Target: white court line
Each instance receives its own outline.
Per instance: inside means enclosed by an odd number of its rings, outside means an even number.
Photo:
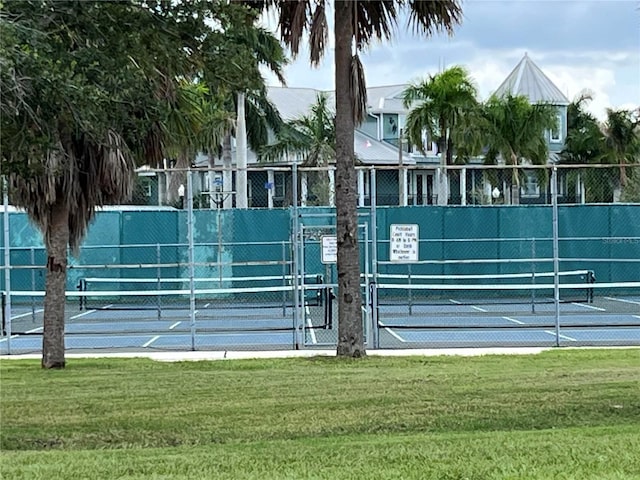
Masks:
[[[575,338],[569,337],[565,335],[561,334],[557,335],[561,338],[571,341],[577,341]],[[546,330],[543,332],[554,336],[556,336],[556,334],[554,331]]]
[[[161,337],[159,336],[161,335],[157,335],[151,339],[141,346],[144,348],[146,348],[147,347]]]
[[[310,310],[308,305],[305,305],[306,318],[311,340],[313,344],[317,344],[317,339],[310,316]]]
[[[640,319],[640,315],[631,315],[635,318],[636,318]]]
[[[75,315],[71,317],[70,316],[70,320],[73,320],[84,316],[93,313],[97,311],[94,309],[83,312],[83,313]]]
[[[455,299],[449,299],[450,302],[455,304],[457,305],[461,305],[462,303],[462,302],[454,300]]]
[[[383,323],[379,321],[379,326],[380,326],[395,338],[401,342],[406,344],[406,340],[405,340],[397,334],[387,327],[385,327]]]
[[[621,302],[633,304],[638,305],[640,305],[640,301],[636,301],[624,299],[620,299],[611,297],[603,297],[608,300]]]
[[[503,316],[502,318],[509,321],[522,325],[526,323],[515,319],[505,316]]]
[[[7,337],[0,339],[0,342],[3,342],[8,340],[9,338],[14,339],[20,336],[16,334],[17,335],[11,335],[11,337],[7,338]]]
[[[180,324],[183,322],[181,321],[177,321],[177,322],[170,326],[169,329],[170,330],[172,330]]]
[[[12,320],[28,316],[33,314],[34,313],[39,313],[45,310],[43,309],[37,309],[36,311],[30,312],[25,313],[14,316],[11,317]]]
[[[576,302],[572,302],[572,305],[582,307],[599,311],[606,311],[606,309],[599,307],[597,307],[580,303]]]
[[[488,312],[487,310],[480,307],[474,306],[472,306],[470,307],[476,310],[484,313]]]
[[[84,312],[70,317],[69,319],[72,320],[94,313],[99,310],[101,310],[109,308],[113,306],[113,304],[109,304],[99,309],[94,309],[88,310]]]
[[[206,303],[204,306],[204,308],[208,308],[210,304],[211,303]]]
[[[43,327],[39,327],[32,329],[25,332],[23,333],[28,334],[34,333],[40,330],[43,330]],[[10,337],[12,339],[16,338],[20,336],[19,334],[15,334]],[[0,338],[0,342],[9,340],[7,339],[9,338],[2,338],[1,340]]]

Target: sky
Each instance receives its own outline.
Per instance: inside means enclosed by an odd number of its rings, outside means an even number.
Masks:
[[[515,0],[505,1],[483,0],[465,0],[462,4],[464,18],[452,37],[442,34],[427,38],[415,34],[400,21],[393,41],[373,43],[362,56],[368,86],[403,84],[420,80],[454,65],[462,65],[469,71],[478,89],[481,100],[485,100],[502,82],[526,53],[571,101],[585,89],[592,91],[593,99],[586,108],[601,120],[606,116],[606,108],[637,108],[640,104],[640,0]],[[329,48],[319,68],[310,67],[306,48],[284,71],[288,87],[307,87],[325,90],[334,89],[332,39]],[[265,18],[264,25],[275,30],[276,20],[271,16]],[[266,75],[268,85],[280,85],[274,76]],[[333,10],[328,11],[331,30]]]

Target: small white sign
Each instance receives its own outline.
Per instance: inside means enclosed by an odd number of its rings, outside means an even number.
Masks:
[[[337,236],[321,236],[321,262],[324,264],[337,263]]]
[[[417,262],[419,258],[419,232],[417,224],[408,224],[404,225],[398,224],[392,224],[390,227],[390,252],[389,257],[391,262],[397,262],[406,263]]]

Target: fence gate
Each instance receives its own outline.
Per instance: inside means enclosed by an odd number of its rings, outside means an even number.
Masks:
[[[295,243],[298,247],[296,258],[298,268],[297,309],[298,329],[300,333],[299,344],[307,348],[334,348],[337,344],[338,333],[337,278],[337,250],[335,220],[335,213],[316,213],[306,212],[300,215],[298,226],[298,239]],[[361,275],[362,315],[366,345],[373,345],[371,323],[371,300],[368,285],[371,275],[371,242],[369,236],[368,214],[359,216],[359,236]]]

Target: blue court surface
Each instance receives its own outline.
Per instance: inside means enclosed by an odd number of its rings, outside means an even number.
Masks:
[[[473,304],[381,305],[377,310],[378,318],[377,347],[382,348],[436,348],[520,346],[640,345],[640,297],[628,297],[624,299],[600,299],[593,303],[569,302],[560,304],[560,328],[556,332],[554,304],[506,304],[493,302]],[[307,306],[304,310],[303,329],[297,331],[292,307],[225,305],[224,308],[199,309],[193,322],[187,309],[174,308],[135,310],[118,310],[100,309],[78,310],[76,306],[68,306],[66,323],[66,348],[71,351],[215,350],[269,350],[303,348],[334,347],[337,336],[336,324],[327,325],[327,310],[322,306]],[[40,352],[42,340],[42,309],[22,306],[13,309],[11,338],[0,337],[0,354],[15,354]],[[337,319],[335,303],[331,314]]]

